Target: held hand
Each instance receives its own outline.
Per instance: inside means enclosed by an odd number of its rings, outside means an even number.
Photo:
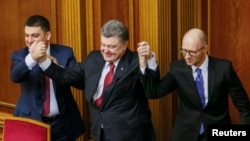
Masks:
[[[36,44],[37,44],[37,42],[33,42],[33,43],[29,48],[29,52],[32,53],[34,52]]]
[[[145,56],[140,56],[142,55],[138,54],[139,58],[139,64],[141,68],[145,68],[147,63],[147,60]]]
[[[44,42],[34,42],[31,46],[29,50],[33,59],[36,60],[37,60],[42,57],[46,56],[46,48],[47,50],[46,43]]]
[[[48,58],[51,59],[52,62],[58,65],[59,65],[55,57],[51,56],[52,55],[47,55]]]
[[[40,58],[39,57],[37,61],[40,63],[44,62],[47,58],[47,57],[46,53],[43,57],[42,55]]]
[[[139,61],[140,67],[146,67],[147,61],[147,60],[152,58],[152,55],[149,44],[147,42],[143,41],[141,42],[138,43],[137,53],[138,51]]]

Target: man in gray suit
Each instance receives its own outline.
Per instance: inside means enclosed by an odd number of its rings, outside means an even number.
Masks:
[[[183,55],[184,59],[177,60],[170,64],[169,70],[165,76],[160,79],[159,75],[155,71],[159,68],[153,67],[157,65],[148,64],[146,61],[144,51],[138,50],[140,58],[140,64],[142,72],[142,83],[148,98],[159,98],[164,96],[173,91],[177,90],[179,97],[180,103],[172,133],[172,137],[171,141],[206,141],[207,125],[212,124],[230,124],[230,118],[228,106],[228,96],[230,95],[236,108],[237,108],[240,114],[241,124],[250,124],[250,105],[248,97],[230,61],[216,58],[207,55],[208,48],[207,37],[203,31],[195,28],[196,29],[191,29],[184,35],[180,51]],[[198,67],[201,71],[201,76],[195,71]],[[203,82],[202,86],[194,83]],[[195,79],[199,77],[199,81]],[[202,100],[199,100],[201,96]]]

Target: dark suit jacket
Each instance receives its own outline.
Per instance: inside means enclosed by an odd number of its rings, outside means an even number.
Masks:
[[[205,126],[209,124],[230,124],[230,120],[228,108],[228,96],[230,95],[236,107],[240,113],[241,122],[250,124],[250,106],[249,102],[248,97],[230,61],[209,57],[208,72],[208,101],[207,105],[203,111],[203,109],[196,88],[194,80],[192,73],[192,68],[186,64],[185,60],[181,60],[173,62],[170,66],[169,72],[159,81],[159,77],[154,77],[156,76],[154,71],[147,69],[145,73],[142,78],[144,87],[149,98],[158,98],[170,93],[175,90],[177,90],[179,97],[179,109],[176,118],[172,134],[172,141],[183,141],[183,139],[190,141],[196,141],[199,133],[199,128],[202,121],[204,122]]]
[[[87,57],[84,62],[77,64],[72,67],[67,67],[65,70],[53,64],[45,71],[46,74],[63,83],[80,83],[85,91],[85,97],[89,104],[90,117],[91,125],[91,131],[93,135],[95,141],[100,141],[100,135],[101,127],[102,125],[106,136],[106,140],[111,141],[155,141],[155,136],[153,128],[151,121],[151,113],[149,107],[148,100],[145,96],[145,94],[141,84],[140,77],[140,73],[138,57],[137,53],[134,53],[128,50],[127,50],[125,55],[121,59],[116,69],[113,81],[105,90],[103,93],[103,101],[100,108],[96,107],[93,100],[93,97],[97,90],[98,83],[105,63],[100,51],[94,51],[90,53]]]
[[[20,83],[21,87],[21,94],[16,104],[16,107],[14,111],[14,116],[26,117],[42,121],[42,115],[44,96],[44,75],[38,64],[31,69],[33,70],[29,70],[25,63],[25,58],[29,52],[27,47],[17,51],[13,53],[11,59],[12,59],[11,70],[11,80],[16,83]],[[79,136],[84,133],[85,129],[83,122],[76,103],[71,92],[70,85],[61,85],[53,81],[56,97],[58,104],[59,111],[63,118],[64,122],[64,128],[68,135],[68,137],[75,138]],[[71,48],[62,45],[50,44],[50,54],[56,58],[60,66],[64,67],[72,65],[76,62]]]

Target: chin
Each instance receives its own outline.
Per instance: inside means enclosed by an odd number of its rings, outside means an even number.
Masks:
[[[104,60],[107,62],[110,62],[112,59],[105,57],[104,56]]]
[[[186,62],[186,64],[190,66],[194,64],[191,62]]]

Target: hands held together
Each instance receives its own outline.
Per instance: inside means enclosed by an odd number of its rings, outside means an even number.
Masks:
[[[34,42],[29,48],[29,52],[31,53],[31,57],[35,60],[39,62],[43,62],[44,61],[48,58],[53,62],[56,64],[58,64],[57,60],[52,55],[51,57],[48,53],[47,55],[46,52],[48,44],[45,42]],[[149,44],[145,41],[142,41],[137,44],[138,47],[137,50],[139,58],[139,61],[140,67],[146,67],[147,63],[147,60],[151,59],[153,56],[152,52],[151,52]]]
[[[58,64],[57,59],[52,56],[48,54],[46,54],[46,52],[48,44],[45,42],[35,42],[29,47],[29,51],[30,53],[32,58],[37,61],[40,62],[42,62],[46,60],[48,56],[48,58],[53,62],[56,64]]]
[[[140,67],[146,67],[147,63],[147,60],[151,59],[153,56],[152,51],[151,53],[150,47],[148,43],[144,41],[140,42],[136,45],[138,46],[137,50],[139,58],[139,61]]]

